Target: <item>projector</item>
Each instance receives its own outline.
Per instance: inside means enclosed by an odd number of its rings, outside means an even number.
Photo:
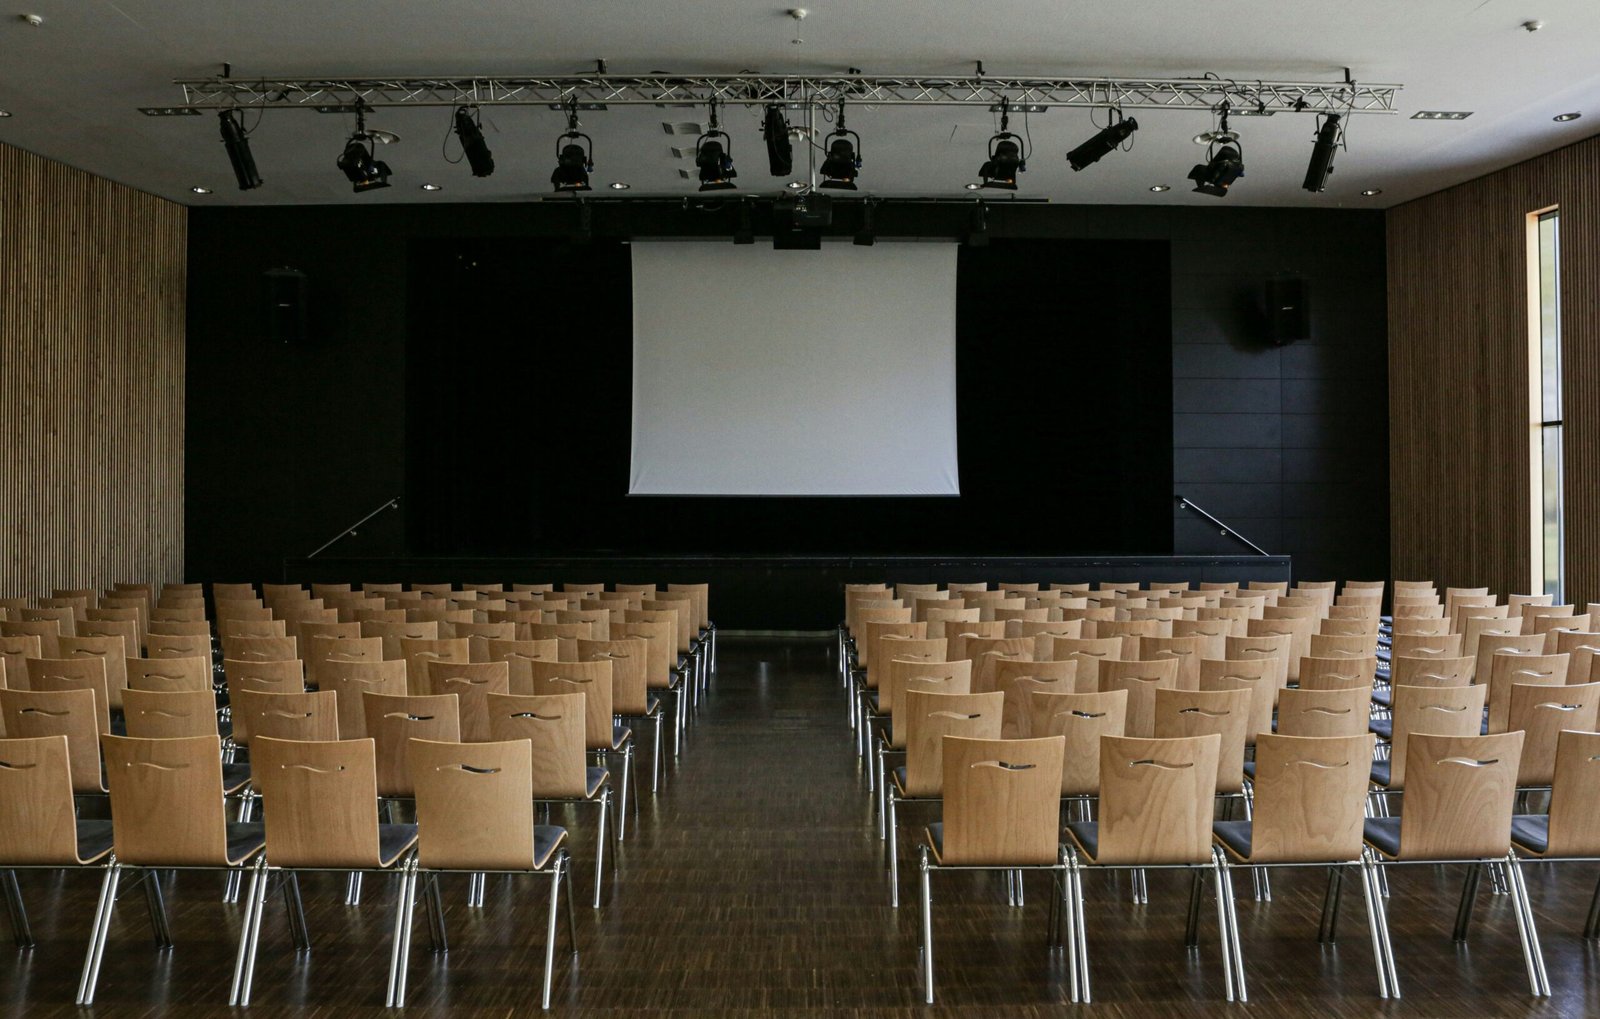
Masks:
[[[780,195],[773,208],[781,220],[786,220],[795,228],[817,228],[829,226],[832,221],[831,196],[810,192],[804,192],[793,195]]]

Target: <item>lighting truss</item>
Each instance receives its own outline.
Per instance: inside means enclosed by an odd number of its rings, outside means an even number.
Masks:
[[[483,76],[428,78],[215,78],[175,80],[183,93],[183,103],[143,109],[149,115],[190,115],[199,111],[244,107],[313,109],[319,112],[347,112],[360,101],[365,107],[535,105],[558,107],[574,101],[589,108],[617,105],[701,105],[713,99],[728,105],[759,105],[774,102],[825,105],[847,100],[854,105],[907,106],[993,105],[1005,100],[1014,108],[1062,107],[1140,109],[1213,109],[1225,100],[1242,113],[1321,112],[1393,114],[1399,85],[1349,82],[1243,81],[1213,78],[1100,78],[1066,79],[984,76],[948,77],[761,75],[591,75],[538,77]]]

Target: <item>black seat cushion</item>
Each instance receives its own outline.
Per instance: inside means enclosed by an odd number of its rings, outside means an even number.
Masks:
[[[1245,761],[1243,765],[1243,772],[1246,777],[1253,781],[1256,775],[1256,762],[1252,760],[1250,761]]]
[[[222,763],[222,786],[224,792],[229,794],[236,793],[251,782],[251,770],[248,762]]]
[[[1219,821],[1213,823],[1213,832],[1229,850],[1242,859],[1248,860],[1251,854],[1252,834],[1252,822],[1247,820],[1240,821]]]
[[[1364,827],[1364,836],[1366,841],[1388,857],[1397,858],[1400,853],[1401,818],[1395,817],[1365,818]]]
[[[943,821],[928,824],[925,830],[934,855],[936,859],[942,859],[943,845]]]
[[[227,856],[230,863],[236,864],[244,862],[265,846],[264,825],[259,823],[244,823],[230,822],[226,824]]]
[[[895,783],[896,789],[903,797],[905,793],[907,778],[907,768],[904,766],[900,766],[893,769],[892,776]]]
[[[1377,704],[1384,707],[1392,707],[1392,689],[1375,689],[1371,696],[1372,701]]]
[[[1098,855],[1098,823],[1093,821],[1087,822],[1070,822],[1066,827],[1067,832],[1083,851],[1089,860],[1093,861]]]
[[[623,745],[632,735],[631,730],[625,726],[618,725],[613,728],[613,740],[612,749],[617,750],[621,749]]]
[[[76,824],[77,830],[77,853],[80,860],[92,863],[110,852],[113,847],[113,823],[109,820],[78,820]]]
[[[417,841],[417,826],[413,824],[378,824],[379,844],[379,859],[384,867],[392,866],[400,856]]]
[[[534,869],[544,869],[552,854],[565,838],[567,833],[563,827],[548,825],[535,825],[534,834]]]
[[[1386,719],[1373,719],[1369,721],[1369,731],[1375,734],[1384,741],[1392,741],[1393,723],[1392,719],[1384,718]]]
[[[1514,815],[1512,819],[1511,840],[1519,849],[1525,849],[1534,854],[1543,854],[1548,851],[1549,839],[1549,815]]]
[[[586,767],[586,798],[593,798],[608,778],[608,769],[601,767]]]
[[[1371,766],[1371,781],[1375,784],[1382,786],[1388,786],[1391,772],[1391,762],[1387,760],[1373,762]]]

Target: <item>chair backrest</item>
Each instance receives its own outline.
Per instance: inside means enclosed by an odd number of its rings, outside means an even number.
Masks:
[[[878,709],[880,713],[892,714],[903,686],[904,671],[903,666],[920,662],[943,663],[946,659],[948,642],[942,638],[927,639],[908,638],[889,641],[884,646],[884,652],[874,666],[881,678],[878,688]]]
[[[38,635],[0,636],[0,661],[4,666],[8,686],[13,689],[29,689],[27,665],[27,660],[31,658],[41,658],[41,641]]]
[[[649,644],[644,638],[629,637],[620,639],[598,640],[579,639],[576,644],[577,660],[581,662],[606,660],[612,663],[612,712],[617,715],[642,716],[648,711],[648,684]]]
[[[324,663],[320,689],[332,692],[335,696],[340,739],[360,739],[367,737],[364,701],[364,693],[375,693],[394,696],[406,694],[406,662],[402,659],[395,660],[336,662]]]
[[[68,737],[62,735],[0,739],[0,866],[71,865],[79,864]]]
[[[1513,684],[1556,686],[1566,684],[1570,657],[1566,655],[1525,655],[1498,653],[1491,656],[1488,680],[1488,733],[1507,732]]]
[[[405,695],[393,696],[368,692],[364,694],[364,710],[367,733],[375,742],[378,795],[383,796],[405,797],[413,795],[412,775],[408,762],[408,745],[412,738],[441,740],[451,742],[459,742],[459,699],[453,695],[425,696]]]
[[[470,662],[470,649],[468,638],[415,639],[411,638],[400,638],[401,653],[407,662],[408,692],[414,695],[425,695],[428,691],[426,674],[422,663],[426,661],[439,661],[465,664]]]
[[[680,592],[689,593],[692,597],[695,610],[693,620],[697,629],[709,626],[712,620],[709,611],[709,583],[670,583],[666,585],[667,592],[672,593]]]
[[[1212,821],[1220,738],[1216,733],[1196,737],[1169,739],[1105,736],[1100,738],[1101,774],[1097,862],[1108,864],[1191,864],[1208,862],[1211,857]]]
[[[37,622],[54,620],[58,625],[58,634],[63,637],[71,636],[76,633],[77,614],[72,606],[62,606],[46,607],[36,606],[20,609],[17,614],[20,621]]]
[[[66,689],[53,691],[0,689],[0,718],[4,723],[4,730],[9,738],[42,738],[60,736],[67,738],[71,782],[74,793],[104,793],[99,742],[98,710],[93,692],[86,689]]]
[[[1600,811],[1594,808],[1600,798],[1600,733],[1568,730],[1560,732],[1556,744],[1554,774],[1549,811],[1548,857],[1600,857]]]
[[[308,682],[319,687],[330,663],[375,662],[384,660],[382,637],[338,637],[323,635],[314,635],[307,638],[307,656],[305,660]]]
[[[1514,684],[1511,689],[1509,716],[1506,731],[1522,731],[1526,733],[1517,779],[1519,787],[1548,785],[1552,782],[1556,763],[1558,736],[1563,730],[1594,731],[1600,718],[1600,682],[1551,688],[1544,684]]]
[[[1226,660],[1233,661],[1260,659],[1269,659],[1278,663],[1279,670],[1275,681],[1279,688],[1287,684],[1291,639],[1287,636],[1262,636],[1258,635],[1230,636],[1225,641]]]
[[[1524,737],[1523,732],[1457,736],[1433,735],[1413,732],[1409,738],[1405,802],[1402,814],[1399,858],[1412,860],[1498,858],[1507,855],[1517,774]]]
[[[237,661],[225,659],[223,665],[230,702],[236,702],[240,695],[246,692],[283,693],[297,693],[304,690],[303,665],[300,661]],[[250,734],[248,720],[235,717],[233,721],[233,741],[241,744],[248,743]]]
[[[609,610],[603,609],[584,610],[580,609],[558,610],[555,614],[555,622],[559,624],[585,623],[589,624],[589,637],[593,639],[609,639],[610,615]]]
[[[115,856],[119,862],[144,867],[177,866],[225,866],[229,863],[223,798],[220,739],[214,735],[163,739],[145,739],[105,735],[101,736],[110,794]]]
[[[1283,692],[1273,685],[1270,673],[1271,664],[1259,662],[1244,663],[1253,667],[1260,667],[1260,673],[1252,676],[1248,670],[1229,669],[1215,670],[1202,675],[1199,688],[1201,692],[1243,690],[1249,693],[1248,717],[1245,730],[1245,746],[1254,746],[1258,734],[1271,731],[1276,698]]]
[[[966,694],[942,694],[908,691],[906,695],[907,753],[905,790],[909,796],[928,797],[941,795],[943,737],[953,735],[982,739],[1000,739],[1004,696],[998,692]]]
[[[298,659],[298,641],[292,636],[228,636],[222,636],[223,659],[248,662],[281,661]]]
[[[1089,638],[1037,637],[1035,641],[1035,658],[1053,661],[1074,660],[1079,662],[1075,681],[1082,688],[1099,689],[1100,663],[1121,658],[1121,639],[1117,637]]]
[[[1300,659],[1309,653],[1310,640],[1316,621],[1310,617],[1254,619],[1247,624],[1247,635],[1259,637],[1286,637],[1289,641],[1286,679],[1291,682],[1298,680]],[[1229,658],[1236,657],[1235,653],[1230,649]]]
[[[1200,658],[1223,659],[1226,653],[1226,637],[1233,632],[1231,621],[1220,619],[1187,619],[1173,621],[1173,638],[1200,638]]]
[[[648,663],[647,684],[650,689],[665,689],[671,685],[673,667],[676,661],[676,653],[674,645],[673,625],[669,620],[638,618],[651,614],[629,610],[627,622],[613,625],[613,633],[619,639],[636,638],[646,640],[649,648],[647,659]],[[576,655],[576,644],[575,639],[572,643],[571,654]]]
[[[509,665],[505,662],[474,663],[421,658],[416,661],[424,673],[422,688],[425,694],[454,694],[460,698],[461,739],[464,743],[490,740],[486,696],[492,693],[509,694]]]
[[[98,730],[103,733],[110,732],[110,710],[105,671],[105,661],[92,657],[72,659],[29,659],[26,666],[30,689],[41,691],[74,690],[79,689],[92,691],[94,695]]]
[[[1460,658],[1463,645],[1462,634],[1398,634],[1391,635],[1391,658],[1403,657],[1445,659]]]
[[[405,658],[401,643],[402,639],[425,640],[439,639],[439,624],[435,621],[405,622],[388,622],[376,620],[362,620],[361,633],[363,637],[378,637],[382,640],[383,656],[386,660]]]
[[[560,659],[560,641],[554,639],[540,640],[520,640],[490,640],[485,642],[484,649],[488,661],[504,661],[509,665],[510,693],[530,696],[532,680],[528,663],[535,660],[556,661]]]
[[[532,778],[532,744],[526,739],[496,742],[466,743],[413,739],[409,752],[415,776],[420,865],[424,867],[463,870],[530,870],[535,862]]]
[[[1029,701],[1029,730],[1035,737],[1060,736],[1065,738],[1060,793],[1064,796],[1084,796],[1097,794],[1100,787],[1100,736],[1124,736],[1128,694],[1125,689],[1106,692],[1079,693],[1059,692],[1033,692]]]
[[[927,637],[927,627],[925,623],[907,622],[869,622],[862,625],[862,634],[857,638],[858,659],[864,668],[868,687],[875,688],[880,684],[883,672],[881,659],[885,649],[885,642],[897,638],[917,639]]]
[[[993,688],[1004,696],[1001,738],[1008,739],[1030,738],[1033,734],[1030,729],[1029,699],[1034,692],[1074,692],[1079,689],[1076,683],[1077,661],[1038,662],[1027,660],[1001,660],[996,662],[992,678]]]
[[[491,741],[529,740],[532,745],[532,794],[534,798],[585,798],[587,791],[585,713],[584,695],[577,693],[527,696],[491,694],[486,697]]]
[[[1493,664],[1492,657],[1497,654],[1536,656],[1543,654],[1544,634],[1533,635],[1481,633],[1475,645],[1468,639],[1468,647],[1476,647],[1475,682],[1484,683],[1489,681]]]
[[[0,621],[0,636],[9,638],[22,637],[32,637],[38,641],[39,653],[35,657],[57,658],[59,653],[57,643],[61,635],[59,622],[55,620],[24,621],[15,619]]]
[[[992,638],[968,638],[965,642],[965,655],[973,661],[973,691],[979,693],[990,692],[996,689],[994,679],[996,663],[1002,661],[1026,662],[1031,660],[1035,645],[1033,638],[1023,637],[1008,638],[1003,636]]]
[[[1287,689],[1280,692],[1277,713],[1277,731],[1280,735],[1310,738],[1325,738],[1362,735],[1368,731],[1370,712],[1370,691],[1356,687],[1331,690]]]
[[[956,661],[891,660],[886,687],[881,690],[893,690],[889,711],[890,717],[890,743],[893,748],[902,749],[907,745],[909,711],[905,702],[906,694],[913,691],[947,694],[970,694],[972,666],[970,658]]]
[[[114,711],[122,708],[122,691],[127,687],[126,658],[138,652],[138,644],[128,645],[121,635],[109,636],[63,636],[58,639],[58,651],[62,659],[98,658],[104,663],[109,706]]]
[[[1321,658],[1307,656],[1300,659],[1299,686],[1310,689],[1335,689],[1350,686],[1363,686],[1369,689],[1373,686],[1376,670],[1376,657],[1352,658],[1347,657]]]
[[[1476,666],[1476,659],[1472,657],[1448,658],[1422,658],[1406,656],[1391,658],[1390,685],[1444,686],[1463,686],[1471,684]]]
[[[1375,737],[1369,733],[1334,737],[1312,738],[1266,733],[1257,740],[1251,851],[1251,861],[1266,863],[1346,862],[1360,859],[1363,837],[1364,807]]]
[[[1174,658],[1180,662],[1177,677],[1177,688],[1188,690],[1198,690],[1201,671],[1201,662],[1208,643],[1207,638],[1196,636],[1174,637],[1142,637],[1139,646],[1139,659],[1150,661]]]
[[[1391,714],[1392,726],[1389,788],[1405,788],[1410,735],[1418,733],[1454,736],[1474,736],[1480,733],[1487,688],[1479,684],[1465,687],[1441,687],[1393,686]]]
[[[1216,777],[1216,793],[1237,793],[1243,789],[1243,769],[1246,738],[1252,719],[1252,690],[1248,688],[1210,691],[1193,691],[1157,688],[1154,692],[1154,734],[1156,739],[1173,739],[1215,734],[1219,735],[1218,770]]]
[[[1174,657],[1156,661],[1102,660],[1099,664],[1098,686],[1100,691],[1127,690],[1129,695],[1125,731],[1130,737],[1147,738],[1154,735],[1155,691],[1159,688],[1176,689],[1179,662]]]
[[[130,689],[125,699],[124,712],[127,736],[144,739],[168,739],[218,735],[216,703],[214,693],[209,688],[202,690],[173,691],[161,692]]]
[[[142,658],[128,658],[123,661],[127,688],[168,692],[182,690],[211,692],[212,688],[212,673],[207,659],[196,656],[186,657]]]
[[[253,747],[255,738],[263,735],[282,740],[313,741],[339,740],[339,719],[337,695],[333,690],[267,693],[246,690],[241,692],[237,701],[232,703],[232,713],[236,728],[241,715],[245,716]]]
[[[1363,633],[1358,635],[1350,635],[1312,634],[1308,646],[1308,656],[1318,658],[1365,658],[1373,655],[1377,642]]]
[[[579,693],[585,696],[585,736],[588,749],[610,749],[613,744],[612,672],[614,667],[609,659],[585,662],[553,662],[533,661],[529,663],[533,695],[569,694]]]
[[[1059,736],[1030,739],[978,739],[946,735],[942,751],[943,833],[940,861],[949,865],[1047,865],[1059,862],[1059,792],[1065,740]]]

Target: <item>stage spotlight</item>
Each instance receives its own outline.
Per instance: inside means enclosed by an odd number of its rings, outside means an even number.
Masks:
[[[768,152],[770,173],[776,177],[787,177],[792,173],[793,163],[793,150],[789,135],[790,125],[784,116],[781,104],[774,103],[767,105],[763,125],[763,134]]]
[[[226,110],[219,114],[220,130],[222,141],[236,177],[240,190],[249,190],[260,187],[262,183],[249,146],[248,135],[241,126],[236,111]]]
[[[829,134],[828,154],[820,169],[822,180],[819,186],[823,188],[851,190],[857,190],[855,181],[862,164],[859,135],[846,128],[844,102],[840,100],[836,128]]]
[[[1073,170],[1078,171],[1096,162],[1114,150],[1132,135],[1138,128],[1136,120],[1132,118],[1123,119],[1120,111],[1114,110],[1116,121],[1100,131],[1090,139],[1068,153],[1067,159]]]
[[[1026,154],[1019,143],[1023,140],[1009,131],[1009,100],[1002,98],[1000,131],[991,137],[988,144],[988,158],[978,172],[981,182],[980,187],[990,189],[1017,190],[1017,175],[1026,170]]]
[[[488,177],[493,173],[495,166],[492,154],[485,142],[480,125],[474,118],[472,110],[465,106],[456,108],[454,116],[454,129],[475,177]]]
[[[1238,136],[1228,129],[1229,103],[1225,100],[1220,106],[1220,129],[1210,134],[1208,149],[1208,162],[1194,165],[1187,177],[1196,183],[1195,192],[1225,198],[1233,182],[1244,174],[1241,149]]]
[[[1333,172],[1333,159],[1340,140],[1340,114],[1330,113],[1322,120],[1316,133],[1311,157],[1302,186],[1305,190],[1315,193],[1325,190],[1327,177]]]
[[[357,129],[349,138],[336,164],[352,184],[353,190],[357,194],[388,187],[391,171],[387,163],[375,158],[375,137],[366,131],[364,120],[364,104],[358,103],[356,111],[357,117]]]
[[[557,165],[550,178],[555,192],[578,192],[591,190],[590,176],[594,168],[592,157],[592,138],[578,130],[578,120],[575,100],[569,99],[567,103],[568,117],[568,130],[558,137],[556,149],[557,153]]]
[[[720,130],[716,109],[717,103],[714,98],[710,104],[710,114],[709,129],[697,139],[695,149],[695,161],[697,166],[701,192],[733,189],[737,186],[731,182],[737,175],[731,154],[731,137]]]

